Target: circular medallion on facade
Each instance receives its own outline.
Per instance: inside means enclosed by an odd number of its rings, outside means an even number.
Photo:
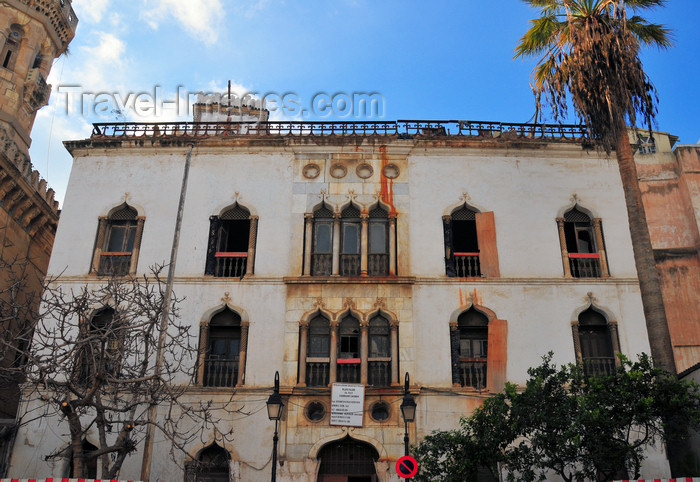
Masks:
[[[326,413],[326,409],[323,403],[317,401],[313,401],[307,404],[304,412],[306,416],[310,421],[314,422],[318,422],[324,419]]]
[[[389,418],[390,414],[390,410],[389,405],[385,402],[381,401],[373,404],[370,409],[370,414],[373,420],[380,422],[386,422]]]
[[[366,163],[361,163],[356,169],[357,176],[361,178],[362,179],[367,179],[371,177],[373,173],[373,169],[372,166]]]
[[[320,173],[320,169],[318,165],[313,163],[311,163],[306,165],[303,169],[303,176],[308,179],[315,179]]]
[[[330,174],[331,176],[335,178],[343,178],[347,174],[347,170],[343,165],[339,164],[335,164],[331,167]]]
[[[382,172],[385,177],[390,179],[394,179],[398,177],[400,173],[398,166],[394,164],[389,164],[385,166],[384,167],[382,171]]]

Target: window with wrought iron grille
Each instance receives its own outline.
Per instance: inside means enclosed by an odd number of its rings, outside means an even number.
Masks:
[[[251,215],[249,210],[236,202],[234,205],[222,211],[221,215],[210,217],[210,223],[209,238],[205,270],[205,274],[217,277],[240,278],[254,273],[254,261],[257,232],[257,217]]]
[[[78,353],[75,374],[77,383],[89,385],[94,376],[99,373],[104,377],[118,377],[121,363],[121,356],[124,333],[115,320],[116,314],[113,308],[104,308],[93,315],[81,328],[81,333],[78,342]]]
[[[457,328],[452,337],[452,353],[453,373],[453,383],[465,387],[470,387],[480,390],[487,387],[488,332],[488,318],[472,307],[458,317]]]
[[[609,276],[607,260],[604,245],[602,227],[602,221],[598,218],[593,219],[576,205],[565,213],[563,218],[557,219],[559,227],[560,242],[565,274],[566,277],[583,278],[596,278]]]
[[[185,482],[228,482],[230,479],[230,473],[229,466],[231,457],[227,451],[216,443],[214,443],[201,451],[195,461],[189,462],[185,466]]]
[[[98,230],[92,263],[91,271],[100,276],[125,276],[136,272],[138,257],[145,218],[138,216],[137,210],[125,203],[116,208],[107,216],[98,218]]]
[[[579,314],[577,321],[572,326],[577,360],[583,367],[584,373],[588,376],[594,376],[602,374],[613,374],[619,361],[615,355],[620,351],[617,330],[617,324],[613,322],[609,323],[604,314],[594,308],[590,307]]]
[[[443,218],[445,253],[445,264],[446,274],[451,277],[495,277],[500,276],[496,243],[494,216],[492,212],[482,213],[465,203]]]
[[[213,315],[209,321],[200,327],[200,355],[198,375],[201,384],[206,387],[232,387],[244,384],[245,358],[247,345],[248,323],[243,323],[240,315],[227,307],[223,310]]]
[[[375,386],[389,386],[398,382],[398,373],[397,324],[390,322],[388,318],[380,313],[373,316],[368,323],[361,323],[356,315],[346,314],[336,323],[332,323],[325,315],[318,313],[307,323],[302,323],[300,330],[300,350],[299,383],[308,386],[327,386],[333,382],[360,383]]]

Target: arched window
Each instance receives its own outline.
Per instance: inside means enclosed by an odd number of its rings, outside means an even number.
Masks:
[[[360,349],[360,326],[359,321],[351,315],[347,315],[340,323],[338,331],[339,334],[338,339],[337,376],[339,382],[352,383],[360,383],[360,372],[361,368]]]
[[[577,349],[577,357],[583,366],[584,372],[587,376],[593,376],[601,374],[610,374],[614,372],[617,360],[615,355],[619,350],[619,343],[617,339],[617,330],[615,324],[609,324],[605,316],[591,307],[578,315],[578,324],[574,324],[575,345]]]
[[[100,276],[123,276],[135,273],[137,265],[138,257],[144,222],[144,218],[140,217],[135,209],[125,203],[117,208],[108,216],[99,218],[97,239],[93,259],[93,270]]]
[[[311,320],[308,327],[308,350],[306,356],[306,371],[305,382],[307,386],[326,386],[329,384],[330,370],[330,358],[331,352],[330,348],[331,332],[329,321],[320,314]]]
[[[123,333],[115,323],[115,310],[111,308],[104,308],[97,312],[84,326],[85,331],[81,331],[78,349],[78,356],[76,363],[77,383],[90,385],[98,372],[104,377],[114,377],[118,376],[121,360]]]
[[[487,386],[488,329],[488,318],[472,307],[460,315],[457,322],[457,330],[453,338],[453,348],[452,352],[453,364],[457,369],[453,371],[453,383],[466,387],[472,387],[476,389],[483,389]]]
[[[309,386],[327,386],[331,383],[337,382],[369,384],[375,386],[388,386],[398,383],[398,329],[396,323],[390,323],[386,315],[379,313],[373,316],[368,324],[361,324],[358,318],[350,313],[345,314],[338,324],[331,324],[324,315],[318,313],[313,316],[308,324],[302,322],[300,329],[299,374],[299,383]]]
[[[340,257],[340,276],[359,276],[361,273],[361,214],[360,209],[353,204],[349,204],[341,213],[341,234]]]
[[[493,212],[481,213],[465,203],[443,218],[446,272],[447,276],[460,277],[495,277],[500,276],[496,243],[495,225]]]
[[[16,59],[18,55],[24,33],[21,27],[17,25],[12,25],[7,37],[2,51],[0,55],[0,60],[2,63],[2,67],[9,70],[13,70]]]
[[[368,259],[368,274],[371,276],[389,276],[389,213],[379,205],[369,211]]]
[[[206,350],[204,362],[204,371],[202,385],[212,387],[233,387],[238,384],[242,347],[242,342],[241,318],[239,314],[226,308],[224,310],[214,315],[209,322],[206,344]]]
[[[211,216],[210,221],[210,229],[205,274],[220,277],[241,278],[246,275],[254,272],[253,268],[257,227],[257,218],[252,216],[249,210],[237,203],[226,209],[218,216]]]
[[[230,480],[229,475],[230,454],[216,443],[201,451],[196,462],[187,464],[186,471],[186,478],[187,482],[227,482]]]
[[[347,437],[342,440],[328,444],[320,450],[318,456],[320,463],[317,481],[326,482],[345,480],[374,482],[378,481],[375,464],[379,457],[377,450],[373,446]]]
[[[565,271],[565,275],[578,278],[609,277],[603,242],[601,219],[593,219],[576,205],[565,213],[563,218],[558,219],[561,248]]]
[[[313,241],[311,257],[311,274],[315,276],[329,276],[332,272],[333,244],[334,230],[334,212],[323,202],[313,213]]]
[[[390,325],[389,321],[381,315],[377,315],[369,321],[369,347],[368,370],[368,381],[369,385],[378,386],[387,386],[391,384],[391,371],[392,367],[391,348]]]

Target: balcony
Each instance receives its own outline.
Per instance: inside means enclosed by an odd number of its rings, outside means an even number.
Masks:
[[[369,276],[389,276],[389,258],[388,254],[368,254],[368,272]]]
[[[97,273],[100,276],[125,276],[129,274],[130,270],[132,254],[131,252],[102,252],[100,258]]]
[[[24,101],[30,107],[33,112],[48,104],[51,88],[47,83],[44,77],[38,68],[34,68],[29,70],[25,84],[24,93]]]
[[[204,365],[204,377],[202,382],[204,387],[234,387],[237,383],[239,364],[239,359],[223,359],[216,357],[205,358]]]
[[[215,268],[214,277],[241,278],[246,274],[247,266],[247,252],[215,252]]]
[[[360,276],[361,272],[361,256],[358,254],[340,254],[340,276]]]
[[[457,273],[457,277],[481,277],[479,254],[478,252],[469,253],[458,252],[454,253],[455,267]]]
[[[486,388],[487,377],[487,360],[483,358],[460,358],[459,365],[459,375],[460,385],[463,387],[472,387],[479,390]]]
[[[585,376],[589,377],[603,375],[610,375],[614,374],[616,370],[615,361],[614,357],[589,357],[583,359],[583,367]]]
[[[391,385],[391,360],[389,358],[385,360],[370,360],[368,363],[368,384],[377,387],[385,387]]]
[[[312,275],[317,276],[330,276],[332,273],[332,254],[312,254],[312,262],[311,271]]]
[[[307,361],[306,368],[306,385],[309,386],[325,387],[329,385],[330,379],[330,365],[328,361]]]
[[[337,359],[337,381],[341,383],[361,383],[361,364],[359,358],[353,358],[351,359]]]
[[[572,277],[579,278],[601,278],[601,272],[600,255],[597,253],[568,253],[571,273]]]

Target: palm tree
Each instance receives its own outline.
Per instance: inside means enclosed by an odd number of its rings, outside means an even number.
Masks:
[[[533,73],[533,86],[538,108],[543,95],[548,100],[556,120],[565,115],[569,93],[577,116],[584,122],[594,143],[608,153],[615,150],[620,172],[629,220],[629,225],[652,356],[656,364],[672,373],[676,371],[659,278],[655,263],[626,122],[633,126],[640,115],[650,132],[656,111],[657,93],[643,70],[638,54],[641,45],[651,45],[665,48],[671,45],[669,30],[661,25],[650,23],[639,16],[626,14],[663,5],[666,0],[522,0],[539,11],[541,16],[531,22],[531,27],[521,39],[514,57],[537,56],[539,61]]]

